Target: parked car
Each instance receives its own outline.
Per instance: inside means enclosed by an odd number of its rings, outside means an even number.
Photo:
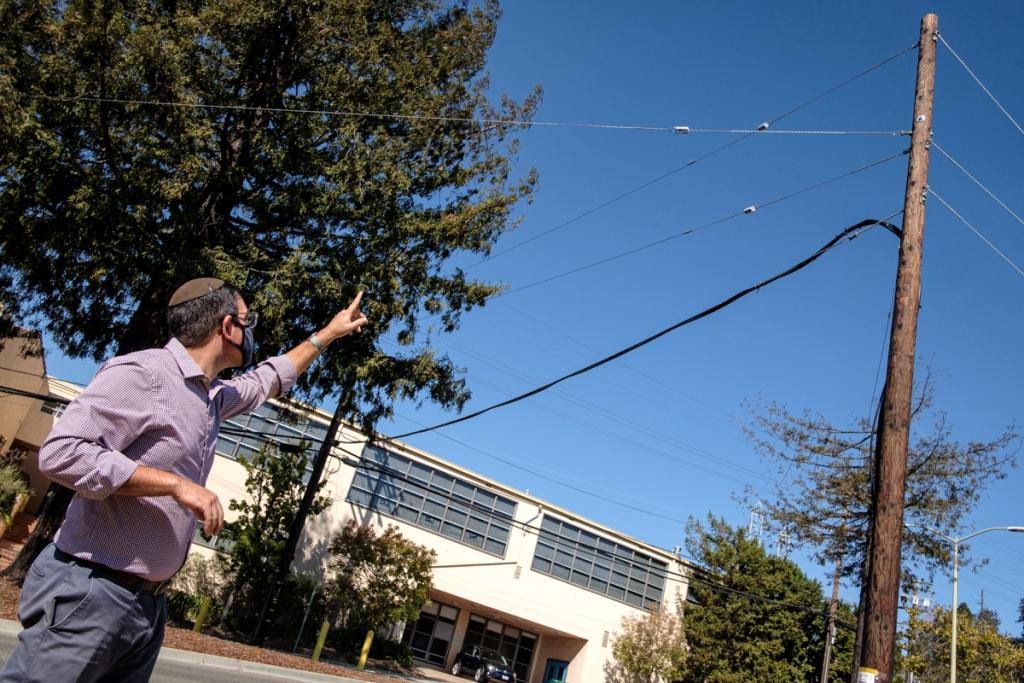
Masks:
[[[472,675],[476,682],[497,681],[516,683],[517,679],[510,662],[498,653],[484,649],[478,646],[467,646],[457,655],[451,669],[451,673],[456,676],[463,675]]]

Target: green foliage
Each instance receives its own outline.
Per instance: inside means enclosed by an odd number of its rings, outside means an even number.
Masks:
[[[608,682],[666,683],[677,680],[682,674],[687,652],[687,646],[682,622],[679,615],[661,612],[656,612],[640,616],[623,618],[621,629],[613,639],[612,648],[615,663],[605,666],[606,678]]]
[[[871,496],[870,464],[873,456],[872,421],[862,420],[850,427],[837,427],[823,416],[807,412],[798,415],[773,402],[754,416],[754,425],[746,429],[749,438],[777,471],[776,484],[769,500],[750,490],[747,502],[761,501],[772,522],[802,542],[816,548],[815,560],[831,569],[838,561],[842,576],[857,575],[862,568],[869,533],[869,507]],[[931,579],[936,571],[947,571],[951,564],[951,546],[940,537],[919,527],[930,527],[954,536],[960,523],[973,509],[989,484],[1005,477],[1007,470],[1016,466],[1015,453],[1009,449],[1019,436],[1011,427],[993,440],[962,444],[952,440],[952,428],[943,413],[933,410],[933,387],[926,372],[912,412],[914,431],[911,438],[907,467],[905,521],[910,527],[903,532],[903,558],[915,558],[917,566],[905,566],[905,570],[925,572],[921,579]],[[930,429],[921,428],[930,421]]]
[[[706,527],[691,518],[687,531],[687,549],[699,564],[707,569],[708,575],[690,582],[689,593],[696,604],[680,604],[686,637],[690,649],[680,681],[684,683],[776,683],[780,681],[810,681],[820,668],[826,625],[824,610],[828,607],[818,583],[807,578],[794,563],[786,559],[768,556],[756,541],[747,538],[744,530],[733,529],[724,521],[709,515]],[[830,680],[839,681],[850,674],[848,667],[844,672],[834,668]],[[850,638],[836,643],[836,651],[848,647]],[[763,600],[754,599],[740,592],[757,596]]]
[[[262,604],[262,598],[277,567],[286,543],[289,530],[304,493],[307,458],[304,452],[279,452],[274,446],[266,445],[250,460],[240,461],[247,475],[245,484],[249,499],[229,501],[229,509],[240,513],[235,520],[225,524],[221,534],[234,543],[226,564],[234,595],[229,615],[232,627],[243,628],[249,625]],[[313,518],[329,506],[331,499],[318,495],[311,506],[309,518]],[[288,596],[283,592],[278,604],[289,604]]]
[[[512,177],[519,123],[481,126],[470,119],[529,121],[538,103],[539,90],[516,101],[488,102],[485,64],[500,12],[496,0],[326,0],[316,3],[287,3],[276,0],[198,0],[188,3],[32,0],[0,0],[0,247],[0,306],[11,316],[4,325],[44,326],[66,354],[101,359],[115,346],[119,353],[164,342],[163,307],[178,284],[197,275],[218,275],[239,285],[262,316],[257,340],[261,354],[287,348],[329,319],[363,285],[370,292],[365,308],[372,325],[340,342],[345,351],[328,354],[300,379],[300,390],[314,401],[342,386],[346,414],[359,416],[367,427],[390,413],[395,399],[428,399],[446,407],[460,407],[470,395],[449,359],[430,350],[430,337],[437,329],[453,331],[463,313],[481,304],[499,287],[470,279],[449,261],[454,254],[487,254],[500,235],[515,226],[514,208],[531,195],[536,176]],[[377,341],[397,335],[400,349],[383,351]]]
[[[998,624],[993,622],[990,615],[974,615],[966,605],[961,605],[958,611],[957,664],[957,680],[963,683],[1016,683],[1024,679],[1024,646],[999,633]],[[913,674],[919,683],[944,683],[949,680],[950,660],[951,611],[936,607],[928,611],[911,608],[899,663],[902,670]]]
[[[31,490],[18,464],[9,463],[0,466],[0,513],[6,521],[10,521],[15,503],[20,496],[31,495]]]
[[[432,578],[432,566],[437,556],[434,551],[404,538],[395,526],[388,526],[379,536],[372,526],[359,525],[351,521],[331,541],[330,550],[334,575],[331,582],[331,593],[345,618],[345,626],[365,632],[402,621],[415,620],[426,603]]]

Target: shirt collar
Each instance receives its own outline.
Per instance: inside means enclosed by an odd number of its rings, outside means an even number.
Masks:
[[[172,337],[165,346],[164,348],[170,351],[172,356],[178,365],[183,377],[187,379],[199,377],[206,379],[205,373],[199,367],[178,339]]]

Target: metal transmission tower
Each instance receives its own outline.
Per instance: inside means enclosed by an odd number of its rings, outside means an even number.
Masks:
[[[764,535],[766,518],[766,514],[760,502],[751,510],[750,519],[748,526],[748,536],[758,542],[763,548],[764,542]]]

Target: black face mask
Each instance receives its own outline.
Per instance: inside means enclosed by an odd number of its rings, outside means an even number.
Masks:
[[[243,370],[248,368],[253,364],[254,348],[254,334],[250,327],[242,325],[236,321],[236,324],[243,329],[243,340],[241,345],[237,344],[228,338],[227,341],[241,352],[243,357],[241,365],[235,366]]]

